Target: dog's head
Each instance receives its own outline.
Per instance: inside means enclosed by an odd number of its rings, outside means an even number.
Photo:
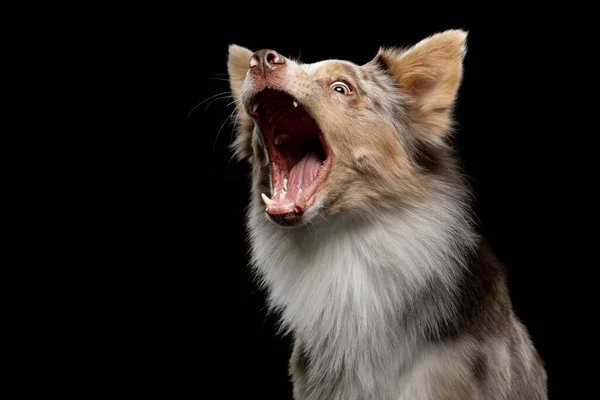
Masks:
[[[466,49],[466,31],[450,30],[432,36],[407,49],[382,48],[370,62],[360,66],[348,61],[330,60],[307,64],[287,58],[273,50],[252,51],[236,45],[229,46],[228,68],[230,84],[237,109],[236,123],[237,135],[232,147],[237,157],[251,161],[254,195],[262,197],[267,215],[278,224],[291,226],[302,225],[317,215],[325,216],[349,210],[372,211],[422,199],[428,195],[428,181],[441,165],[448,150],[444,141],[452,127],[452,112],[462,75],[462,64]]]

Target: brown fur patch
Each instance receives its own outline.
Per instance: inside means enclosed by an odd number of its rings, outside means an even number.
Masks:
[[[442,329],[436,332],[431,332],[430,340],[435,341],[453,340],[460,335],[467,334],[480,339],[489,335],[508,334],[512,325],[512,314],[505,282],[505,268],[493,255],[485,242],[481,241],[476,252],[472,254],[466,266],[468,272],[464,275],[457,292],[455,315],[442,325]]]
[[[471,362],[471,367],[473,375],[476,381],[480,382],[484,381],[487,374],[488,367],[487,360],[482,352],[476,354]]]
[[[416,164],[422,171],[432,173],[439,173],[443,167],[444,161],[444,154],[447,150],[435,144],[426,143],[420,140],[417,140],[413,154],[413,158]]]

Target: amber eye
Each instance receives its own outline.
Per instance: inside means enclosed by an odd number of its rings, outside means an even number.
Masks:
[[[351,94],[351,91],[347,84],[344,83],[344,82],[338,81],[331,84],[330,88],[339,93],[344,95],[348,95]]]

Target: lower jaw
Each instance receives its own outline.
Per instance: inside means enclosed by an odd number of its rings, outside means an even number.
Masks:
[[[301,199],[297,199],[284,204],[278,205],[267,206],[266,211],[270,215],[293,214],[301,214],[311,206],[314,202],[314,196],[312,196],[307,200]]]
[[[301,188],[298,192],[294,200],[290,199],[284,203],[279,202],[281,201],[271,203],[269,199],[276,199],[280,194],[281,184],[283,177],[279,174],[277,187],[271,190],[271,198],[261,195],[266,207],[266,213],[270,215],[291,215],[296,214],[301,215],[313,205],[317,193],[327,178],[331,166],[331,162],[330,158],[326,158],[322,164],[320,173],[312,184],[305,188]],[[282,173],[271,165],[271,174],[275,170],[278,174]],[[273,177],[270,178],[273,182]]]
[[[294,199],[285,199],[285,201],[280,200],[278,201],[273,201],[264,195],[261,195],[266,207],[266,212],[271,215],[292,214],[303,214],[314,202],[314,197],[318,188],[318,184],[317,187],[301,188]],[[271,199],[275,199],[279,197],[280,193],[279,190],[274,190]]]

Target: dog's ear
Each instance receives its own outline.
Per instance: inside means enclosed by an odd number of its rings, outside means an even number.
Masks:
[[[460,30],[448,30],[428,37],[408,49],[381,48],[373,61],[388,72],[394,79],[406,98],[409,109],[419,115],[424,123],[434,132],[440,135],[446,133],[451,124],[451,114],[462,78],[463,61],[466,53],[466,46],[467,32]]]
[[[230,87],[235,100],[239,103],[240,99],[240,93],[243,82],[249,67],[249,62],[253,52],[246,48],[233,44],[228,47],[228,64],[227,62]]]
[[[251,154],[251,137],[253,126],[253,122],[241,105],[240,92],[249,67],[249,62],[253,52],[246,48],[233,44],[228,47],[228,61],[227,63],[230,87],[235,104],[236,110],[234,114],[236,131],[236,136],[230,147],[233,152],[234,157],[239,160],[248,158]]]

